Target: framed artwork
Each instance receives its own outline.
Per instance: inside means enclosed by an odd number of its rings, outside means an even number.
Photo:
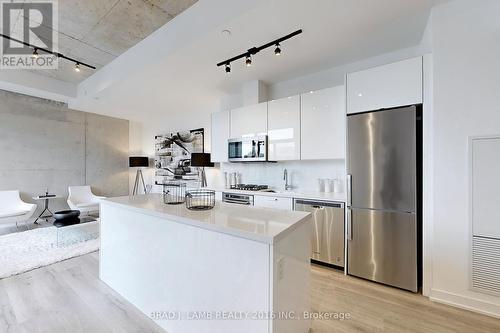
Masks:
[[[182,131],[155,136],[155,184],[161,185],[166,182],[176,180],[194,183],[199,182],[199,175],[197,170],[191,167],[191,153],[204,153],[204,128],[185,131]]]

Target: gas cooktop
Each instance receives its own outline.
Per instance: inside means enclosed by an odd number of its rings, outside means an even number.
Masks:
[[[231,186],[231,189],[237,190],[252,191],[261,191],[265,192],[266,191],[270,191],[269,186],[267,185],[261,185],[243,184],[239,184]]]

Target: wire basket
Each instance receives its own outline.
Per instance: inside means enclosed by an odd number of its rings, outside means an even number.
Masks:
[[[177,181],[171,181],[163,183],[163,199],[165,204],[174,205],[181,204],[185,202],[186,183]]]
[[[191,210],[207,210],[212,209],[215,205],[215,191],[209,190],[189,190],[186,194],[186,207]]]

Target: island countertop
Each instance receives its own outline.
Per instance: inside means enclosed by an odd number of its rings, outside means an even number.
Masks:
[[[184,204],[178,205],[168,205],[163,203],[162,194],[148,194],[146,195],[128,196],[102,199],[101,204],[117,205],[136,212],[165,219],[166,222],[177,222],[209,230],[269,244],[275,243],[287,234],[308,221],[309,213],[239,205],[217,202],[213,209],[205,211],[190,211]]]

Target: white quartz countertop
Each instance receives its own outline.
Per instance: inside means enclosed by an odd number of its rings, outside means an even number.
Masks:
[[[163,203],[162,194],[149,194],[147,195],[128,196],[102,199],[101,204],[118,206],[144,214],[163,218],[168,222],[181,223],[252,240],[270,244],[277,242],[289,232],[309,221],[309,213],[296,211],[290,211],[222,203],[218,201],[213,209],[205,211],[192,211],[187,209],[185,204],[177,205],[168,205]],[[106,223],[104,214],[101,218],[102,223]]]
[[[252,195],[264,196],[281,197],[301,199],[330,201],[342,202],[346,201],[346,193],[322,192],[293,191],[279,191],[275,192],[255,191],[246,191],[230,189],[218,188],[210,187],[210,185],[207,189],[220,192],[231,193],[238,193]]]

